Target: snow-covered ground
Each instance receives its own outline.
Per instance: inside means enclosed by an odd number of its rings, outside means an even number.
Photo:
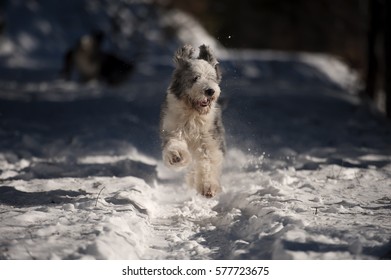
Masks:
[[[357,85],[354,73],[334,57],[323,55],[237,50],[225,50],[190,19],[181,14],[167,18],[166,12],[159,11],[140,0],[132,14],[121,13],[125,22],[146,14],[150,20],[138,27],[149,32],[122,30],[122,37],[113,37],[109,48],[118,47],[119,53],[137,57],[135,72],[126,84],[113,88],[98,83],[82,84],[58,79],[62,53],[84,26],[87,17],[99,16],[99,26],[107,31],[102,10],[114,13],[116,6],[127,1],[66,1],[58,7],[45,0],[40,7],[35,0],[25,7],[15,0],[7,8],[11,14],[8,35],[0,40],[0,259],[375,259],[391,257],[391,122],[370,112],[353,93]],[[227,104],[224,114],[228,146],[223,176],[224,192],[212,199],[201,197],[185,185],[181,174],[174,173],[162,166],[158,133],[159,111],[172,71],[171,56],[176,47],[189,40],[194,44],[209,42],[217,49],[223,71],[222,95]],[[70,8],[86,12],[69,26],[64,18],[54,16]],[[162,38],[164,27],[172,20],[184,29],[174,38]],[[142,41],[143,53],[124,39],[134,33],[138,43]],[[21,14],[30,24],[17,24]]]

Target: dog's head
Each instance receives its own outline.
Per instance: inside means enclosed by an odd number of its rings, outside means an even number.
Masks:
[[[219,84],[221,80],[221,73],[218,66],[218,62],[210,48],[207,46],[203,45],[199,47],[200,50],[198,58],[193,57],[195,51],[191,45],[185,45],[177,51],[174,57],[176,68],[174,72],[172,82],[169,88],[169,92],[173,94],[191,109],[196,111],[201,114],[207,114],[214,105],[220,94],[220,89]]]

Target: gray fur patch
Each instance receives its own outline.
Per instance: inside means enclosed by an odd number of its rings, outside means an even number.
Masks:
[[[174,70],[174,74],[173,75],[171,84],[169,87],[169,91],[173,93],[179,100],[183,94],[187,91],[186,90],[191,88],[195,81],[194,80],[197,74],[198,75],[192,68],[192,63],[189,61],[188,63],[184,64],[181,65]]]
[[[218,111],[216,112],[216,116],[214,122],[214,127],[213,131],[211,131],[213,137],[219,144],[219,148],[225,155],[226,149],[225,134],[225,130],[223,125],[222,116],[222,111],[220,107],[217,107]]]

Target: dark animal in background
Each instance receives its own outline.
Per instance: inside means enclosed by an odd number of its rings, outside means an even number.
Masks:
[[[81,82],[87,82],[93,80],[98,80],[113,85],[119,84],[125,81],[130,75],[134,68],[133,64],[122,59],[112,54],[102,50],[102,44],[104,37],[103,32],[98,31],[81,37],[73,48],[69,49],[64,56],[62,74],[64,78],[68,80],[72,79],[74,72]]]

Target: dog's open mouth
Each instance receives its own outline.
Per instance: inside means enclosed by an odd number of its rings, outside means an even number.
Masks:
[[[210,105],[211,101],[212,100],[206,97],[205,96],[202,100],[198,101],[198,105],[201,107],[208,107]]]

